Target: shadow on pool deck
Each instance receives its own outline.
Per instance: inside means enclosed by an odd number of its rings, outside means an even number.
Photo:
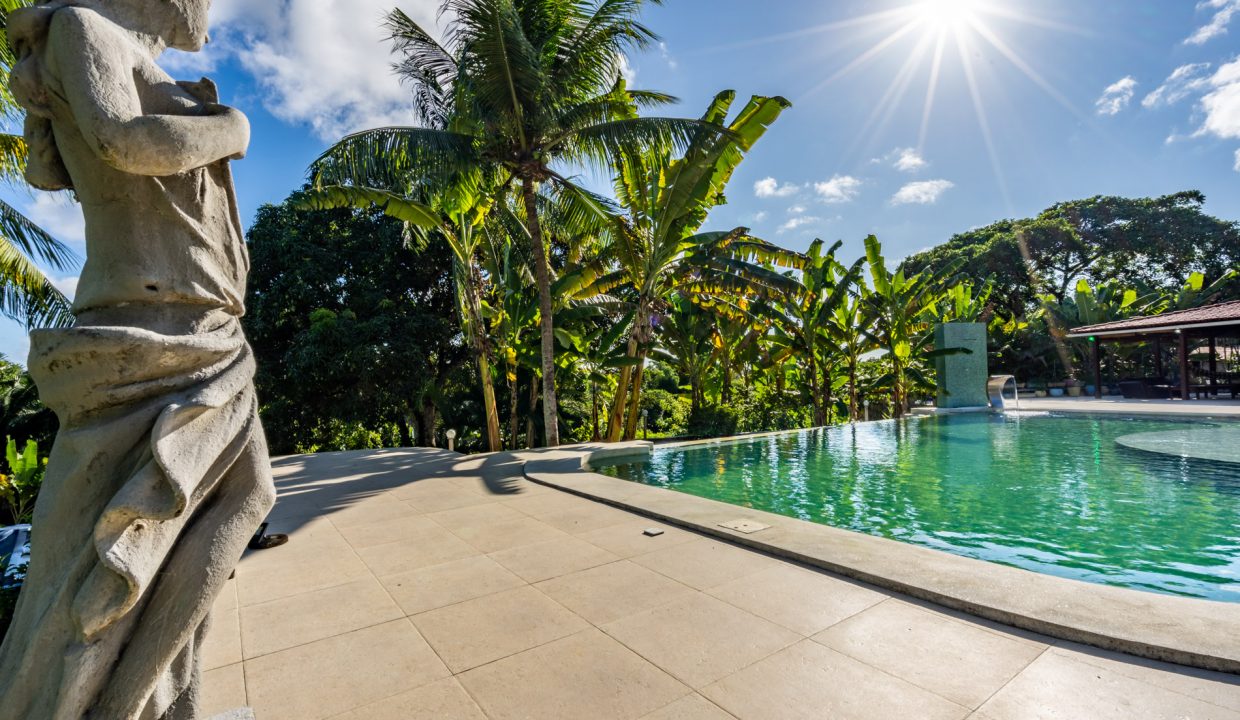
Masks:
[[[204,699],[208,713],[249,703],[260,720],[435,720],[521,718],[593,720],[892,718],[1002,720],[1027,717],[1240,719],[1238,678],[1127,658],[1020,632],[665,525],[531,482],[521,476],[526,453],[466,457],[439,450],[394,450],[278,459],[274,464],[281,496],[271,528],[293,535],[287,547],[246,555],[216,608],[214,625],[204,649]],[[651,525],[665,530],[658,538],[642,534]]]

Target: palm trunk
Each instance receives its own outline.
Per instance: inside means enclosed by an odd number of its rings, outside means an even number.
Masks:
[[[483,323],[481,315],[481,304],[478,292],[478,279],[476,269],[471,265],[467,267],[458,261],[454,265],[454,270],[457,280],[463,327],[475,356],[483,392],[488,448],[490,452],[498,452],[502,450],[502,440],[498,410],[486,339],[483,335]]]
[[[808,372],[810,383],[811,396],[814,416],[814,424],[817,428],[826,424],[823,419],[822,406],[822,401],[818,381],[818,372],[816,359],[811,353],[808,359],[809,363]]]
[[[530,385],[530,394],[526,428],[526,437],[527,447],[532,450],[536,445],[535,431],[534,414],[539,401],[539,386],[538,379],[532,375]]]
[[[509,443],[510,449],[514,450],[518,449],[519,416],[518,415],[518,398],[519,382],[516,380],[517,374],[516,368],[510,366],[510,377],[515,378],[508,383],[510,388],[509,409]]]
[[[632,387],[629,394],[628,418],[625,428],[625,440],[632,440],[636,439],[637,426],[640,408],[641,389],[644,375],[645,353],[639,352],[640,363],[636,365],[633,374]]]
[[[542,230],[540,225],[534,183],[531,179],[525,178],[522,183],[522,187],[527,216],[526,220],[531,237],[534,252],[535,272],[539,296],[541,339],[544,432],[546,447],[559,446],[558,409],[555,385],[555,344],[553,318],[553,308],[550,284],[550,269]]]
[[[627,398],[633,370],[633,365],[626,365],[621,368],[620,375],[613,404],[609,413],[607,442],[617,442],[621,440],[624,428],[625,409],[627,405]],[[629,339],[626,357],[635,359],[637,350],[637,342],[633,339]]]
[[[598,442],[602,440],[599,426],[599,412],[598,389],[597,382],[591,381],[592,426],[592,442]]]
[[[478,359],[479,371],[481,375],[487,428],[487,436],[489,452],[500,452],[503,448],[500,421],[493,379],[490,364],[485,352],[480,352]]]

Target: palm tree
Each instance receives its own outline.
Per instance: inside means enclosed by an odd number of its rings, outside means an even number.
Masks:
[[[644,363],[653,340],[654,321],[661,305],[674,293],[707,307],[730,308],[738,316],[749,316],[746,295],[798,287],[796,281],[751,262],[777,260],[791,267],[800,265],[800,257],[750,236],[746,227],[724,232],[699,232],[710,210],[724,201],[724,189],[747,152],[790,104],[782,98],[754,97],[728,126],[726,135],[710,129],[725,124],[736,93],[728,91],[719,94],[702,118],[702,130],[694,134],[682,157],[675,158],[668,149],[621,153],[615,159],[616,193],[628,216],[614,218],[609,256],[618,264],[618,270],[600,280],[603,287],[626,286],[634,296],[635,319],[628,336],[628,357],[634,360],[623,367],[609,423],[608,440],[612,442],[635,436]],[[723,299],[722,295],[739,298],[735,304]]]
[[[58,272],[67,269],[75,263],[75,256],[69,248],[52,237],[8,203],[0,201],[0,313],[29,327],[70,325],[73,319],[69,301],[35,263],[40,260]],[[27,147],[22,136],[0,132],[0,181],[16,187],[26,187],[25,174]],[[16,59],[7,41],[0,41],[0,115],[10,126],[20,122],[24,112],[14,99],[9,84],[9,76]],[[8,13],[31,4],[31,0],[0,0],[0,35],[6,35]]]
[[[604,164],[623,152],[684,144],[701,123],[689,120],[637,117],[633,106],[655,106],[673,101],[668,95],[628,90],[619,78],[622,53],[647,46],[658,37],[636,19],[646,0],[443,0],[442,11],[450,20],[444,45],[398,10],[389,18],[403,55],[397,70],[413,86],[416,112],[425,127],[384,127],[348,136],[323,156],[338,181],[382,189],[410,182],[435,182],[448,174],[471,168],[498,169],[506,175],[501,186],[519,186],[539,294],[543,407],[547,445],[559,445],[558,410],[555,388],[555,344],[551,271],[538,200],[544,192],[579,213],[606,214],[606,202],[586,191],[555,168],[563,165]]]

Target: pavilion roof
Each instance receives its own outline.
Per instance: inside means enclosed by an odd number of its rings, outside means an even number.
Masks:
[[[1076,328],[1069,333],[1069,337],[1080,337],[1102,335],[1130,335],[1167,333],[1181,330],[1232,325],[1240,327],[1240,300],[1185,310],[1173,311],[1158,315],[1132,318],[1124,320]]]

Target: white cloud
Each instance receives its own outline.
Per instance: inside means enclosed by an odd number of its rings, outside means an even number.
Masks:
[[[67,276],[69,277],[52,278],[52,284],[58,289],[67,297],[72,300],[75,296],[80,278],[79,276]]]
[[[791,231],[813,223],[820,222],[821,218],[812,216],[798,215],[785,222],[778,230],[779,234]]]
[[[1240,0],[1205,0],[1197,5],[1198,10],[1210,9],[1216,11],[1209,23],[1200,27],[1189,37],[1185,40],[1185,44],[1201,45],[1216,37],[1227,34],[1229,25],[1233,17],[1240,12]]]
[[[904,148],[896,151],[897,155],[894,162],[894,167],[902,172],[915,172],[923,169],[928,166],[927,162],[918,151],[912,148]]]
[[[1116,115],[1129,105],[1134,95],[1138,83],[1133,77],[1127,76],[1107,87],[1101,96],[1096,102],[1097,111],[1099,115]]]
[[[759,211],[754,217],[754,222],[761,222],[767,219],[768,215],[767,211]]]
[[[1237,149],[1235,153],[1235,161],[1234,168],[1236,172],[1240,172],[1240,149]]]
[[[796,184],[780,184],[774,177],[767,177],[754,183],[754,192],[757,197],[762,198],[788,197],[796,194],[800,189]]]
[[[631,86],[636,82],[637,76],[637,70],[631,63],[628,57],[624,55],[619,55],[619,70],[621,75],[627,84]]]
[[[905,185],[893,196],[891,201],[893,205],[914,204],[935,204],[943,194],[955,186],[953,182],[946,180],[940,179],[936,180],[913,182]]]
[[[276,117],[290,123],[308,125],[322,140],[334,140],[348,132],[381,125],[410,123],[410,93],[391,72],[390,44],[385,41],[382,19],[392,8],[392,0],[285,0],[281,2],[256,2],[252,0],[215,0],[212,14],[214,39],[201,58],[169,53],[164,65],[179,72],[208,71],[225,58],[233,58],[253,76],[262,89],[264,107]],[[434,32],[439,0],[407,0],[400,7],[416,21]]]
[[[801,214],[805,213],[807,209],[801,205],[794,205],[789,208],[788,211],[791,214]]]
[[[33,202],[25,207],[26,216],[57,239],[72,246],[84,247],[85,241],[85,222],[81,207],[68,193],[58,193],[36,192],[33,197]]]
[[[1203,124],[1196,134],[1198,136],[1207,134],[1226,139],[1240,138],[1240,60],[1236,60],[1228,64],[1221,66],[1209,80],[1211,91],[1201,98],[1200,108],[1204,116]]]
[[[1211,64],[1207,62],[1181,65],[1157,88],[1146,96],[1142,101],[1143,108],[1151,109],[1162,106],[1169,106],[1176,103],[1208,86],[1208,78],[1205,73],[1211,68]]]
[[[853,202],[859,195],[862,181],[856,177],[844,175],[835,175],[829,181],[815,183],[815,191],[824,202],[835,204]]]

